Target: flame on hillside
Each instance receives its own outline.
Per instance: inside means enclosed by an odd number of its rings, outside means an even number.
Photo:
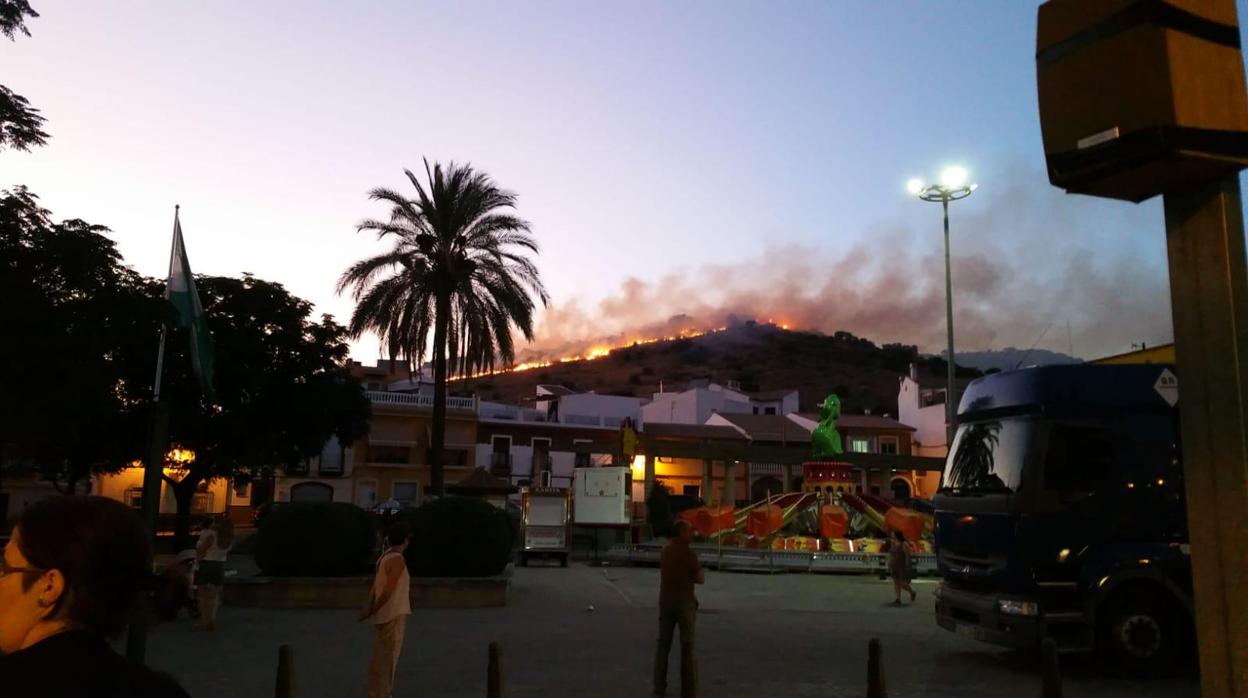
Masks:
[[[613,351],[633,347],[700,337],[727,331],[727,325],[705,329],[685,328],[671,334],[660,336],[639,336],[626,339],[597,340],[577,352],[556,357],[532,359],[521,362],[509,368],[493,371],[493,375],[533,370],[572,362],[597,360],[609,356]],[[789,324],[768,319],[764,324],[786,330],[792,329]],[[483,372],[462,376],[458,376],[452,379],[475,378],[491,374],[491,372]]]

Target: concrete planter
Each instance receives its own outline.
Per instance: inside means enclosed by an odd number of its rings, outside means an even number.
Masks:
[[[224,590],[224,603],[230,606],[276,608],[362,608],[368,599],[372,582],[372,577],[319,578],[315,577],[228,577]],[[410,599],[413,608],[477,608],[506,606],[509,584],[510,568],[502,576],[483,578],[412,578]]]

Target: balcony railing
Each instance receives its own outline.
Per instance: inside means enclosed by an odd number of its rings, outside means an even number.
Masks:
[[[372,404],[404,406],[419,408],[433,408],[433,396],[410,393],[380,391],[366,391]],[[477,411],[477,397],[455,397],[447,396],[447,409]]]

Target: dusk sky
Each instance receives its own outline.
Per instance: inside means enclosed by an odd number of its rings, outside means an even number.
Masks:
[[[359,219],[386,213],[365,196],[373,186],[407,187],[402,168],[420,169],[422,159],[468,161],[519,195],[519,210],[543,246],[539,264],[553,301],[541,333],[548,349],[630,332],[685,312],[695,324],[715,324],[730,314],[774,319],[821,331],[845,329],[878,342],[902,341],[939,352],[945,338],[939,206],[910,199],[903,186],[910,177],[934,178],[948,163],[966,166],[981,189],[953,207],[954,284],[960,349],[1039,345],[1090,357],[1171,339],[1160,200],[1134,205],[1064,195],[1046,182],[1035,92],[1035,2],[799,2],[93,3],[40,0],[27,38],[0,42],[3,83],[42,110],[51,140],[33,153],[0,153],[0,188],[25,183],[58,218],[76,217],[111,227],[127,262],[146,275],[164,276],[175,203],[181,204],[187,246],[195,272],[273,279],[345,322],[353,303],[332,293],[340,271],[382,244],[353,230]],[[355,359],[376,359],[376,341],[357,342]]]

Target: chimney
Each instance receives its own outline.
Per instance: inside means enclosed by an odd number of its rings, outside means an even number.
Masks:
[[[909,378],[917,383],[918,373],[917,364],[913,362],[909,364]]]

